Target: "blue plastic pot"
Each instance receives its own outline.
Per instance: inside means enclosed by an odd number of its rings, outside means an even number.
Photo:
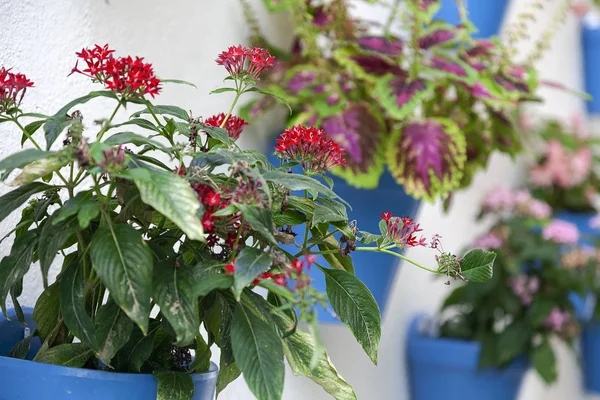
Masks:
[[[585,91],[593,98],[587,102],[587,108],[589,113],[594,114],[600,113],[600,74],[597,73],[600,68],[600,28],[596,28],[588,27],[584,25],[582,29],[583,62],[584,76],[584,83]]]
[[[407,347],[407,359],[411,400],[511,400],[516,399],[529,364],[524,357],[517,360],[502,370],[498,369],[491,369],[479,370],[478,365],[480,345],[474,342],[432,337],[419,332],[418,323],[422,316],[418,316],[411,324],[408,336]]]
[[[348,210],[349,221],[356,220],[360,230],[379,234],[380,213],[387,211],[393,212],[397,216],[409,216],[414,218],[421,202],[409,196],[387,171],[382,176],[378,187],[372,190],[358,189],[349,185],[346,181],[335,176],[331,176],[334,182],[334,191],[352,206],[352,210]],[[373,294],[383,315],[388,299],[391,287],[399,265],[399,258],[380,253],[362,252],[352,252],[352,258],[356,276],[363,281]],[[315,267],[310,273],[315,288],[324,293],[326,289],[324,274]],[[329,310],[318,310],[319,321],[323,323],[340,323],[339,319]],[[304,230],[298,227],[294,229],[297,242],[301,242],[304,235]],[[279,165],[279,160],[271,154],[270,161],[275,165]],[[290,252],[299,250],[294,246],[288,246]],[[318,262],[322,265],[327,262],[321,258]]]
[[[12,319],[8,322],[0,312],[0,400],[57,400],[74,399],[97,400],[154,400],[157,394],[157,382],[153,375],[120,373],[65,367],[6,357],[10,350],[23,337],[26,326],[19,323],[16,319],[14,310],[9,310],[8,315]],[[194,400],[212,400],[215,393],[218,370],[217,366],[211,363],[211,369],[205,373],[191,375],[195,385]],[[24,309],[27,325],[32,333],[35,329],[31,309]],[[29,353],[28,358],[32,358],[40,343],[33,340],[35,349]]]
[[[479,38],[488,38],[499,33],[500,28],[504,18],[505,13],[509,0],[466,0],[465,2],[468,12],[468,17],[479,31],[473,36]],[[436,14],[435,19],[444,21],[457,26],[460,22],[459,12],[455,0],[441,0],[441,6],[439,12]]]
[[[582,372],[584,380],[584,386],[586,390],[591,393],[600,393],[600,323],[596,322],[591,322],[583,326],[581,339]]]

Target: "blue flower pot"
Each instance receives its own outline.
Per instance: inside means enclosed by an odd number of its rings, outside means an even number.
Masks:
[[[57,400],[74,399],[97,400],[154,400],[157,395],[157,382],[152,374],[115,373],[103,371],[58,366],[7,357],[9,352],[16,343],[24,337],[24,331],[27,326],[32,333],[35,329],[35,324],[32,318],[33,309],[24,309],[27,325],[20,324],[16,319],[14,310],[8,310],[9,322],[0,312],[0,387],[0,400]],[[215,393],[218,370],[217,366],[211,363],[211,369],[205,373],[192,375],[195,387],[194,400],[212,400]],[[40,344],[36,337],[27,359],[32,359]]]
[[[480,345],[475,342],[457,340],[427,336],[419,331],[418,327],[419,321],[424,316],[418,316],[412,321],[408,335],[407,348],[407,358],[411,400],[511,400],[516,399],[524,376],[530,365],[524,357],[516,360],[504,369],[491,369],[479,370],[478,365]]]
[[[592,218],[596,217],[596,213],[592,212],[576,212],[565,211],[555,214],[555,218],[575,224],[580,232],[580,245],[587,245],[594,246],[594,239],[600,235],[600,231],[592,227],[590,223]],[[591,294],[584,296],[582,296],[576,293],[571,293],[570,300],[575,310],[578,320],[583,321],[589,321],[592,317],[593,312],[595,305],[595,300]]]
[[[587,392],[594,393],[600,393],[600,323],[596,322],[591,322],[583,326],[581,338],[582,371],[584,380],[584,386]]]
[[[594,114],[600,113],[600,75],[597,73],[600,68],[600,28],[596,28],[588,27],[584,25],[582,29],[583,62],[584,76],[584,87],[586,92],[593,98],[587,102],[587,109],[589,113]]]
[[[333,176],[334,186],[333,190],[343,199],[351,205],[352,210],[348,210],[349,221],[357,220],[359,230],[379,234],[380,213],[387,211],[393,212],[397,216],[409,216],[414,218],[421,203],[405,193],[401,185],[396,182],[387,170],[382,176],[378,187],[372,190],[358,189],[350,185],[343,179]],[[367,252],[353,252],[351,255],[356,275],[370,289],[380,308],[382,315],[385,309],[389,295],[399,264],[399,259],[387,254]],[[315,267],[310,272],[314,287],[324,293],[326,289],[324,274]],[[318,314],[319,321],[323,323],[340,323],[339,319],[329,310],[319,309]],[[304,230],[297,226],[294,230],[297,235],[295,240],[300,243],[304,235]],[[274,165],[279,165],[279,159],[272,154],[269,158]],[[292,245],[286,247],[291,252],[297,252],[298,248]],[[327,265],[325,260],[321,257],[317,262],[322,265]]]
[[[479,31],[473,36],[477,38],[488,38],[499,33],[500,29],[509,0],[466,0],[465,2],[468,12],[468,17]],[[439,12],[436,14],[435,19],[444,21],[454,25],[460,24],[460,19],[458,10],[455,0],[441,0],[441,6]]]

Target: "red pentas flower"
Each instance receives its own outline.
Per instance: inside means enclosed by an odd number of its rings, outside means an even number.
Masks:
[[[229,137],[235,140],[239,138],[244,128],[248,123],[243,119],[233,115],[230,115],[225,124],[223,128],[228,131]],[[204,121],[205,124],[214,127],[221,127],[226,117],[225,113],[221,113],[216,115],[212,116]]]
[[[241,45],[229,47],[227,51],[222,52],[218,57],[216,61],[218,65],[224,66],[230,75],[234,77],[242,77],[246,75],[255,80],[258,80],[261,73],[266,69],[275,66],[275,58],[266,50],[254,47],[250,48]]]
[[[80,52],[76,53],[79,59],[83,60],[87,66],[81,71],[78,66],[79,60],[76,64],[71,73],[79,73],[105,85],[107,89],[117,92],[126,98],[131,98],[142,97],[147,94],[154,97],[160,92],[160,81],[155,75],[151,64],[143,62],[143,58],[137,57],[113,57],[114,50],[109,49],[108,45],[101,46],[97,45],[90,49],[84,49]]]
[[[305,170],[312,173],[323,173],[328,171],[334,167],[346,165],[344,157],[344,150],[321,130],[314,127],[295,126],[287,130],[277,139],[277,145],[275,149],[283,159],[290,160],[296,160],[300,162]]]
[[[28,79],[24,74],[15,73],[9,72],[12,70],[2,67],[0,70],[0,112],[4,112],[13,107],[18,107],[20,104],[26,92],[27,88],[33,86],[33,82]]]
[[[419,224],[414,222],[412,218],[408,217],[398,218],[400,217],[394,217],[391,213],[387,212],[382,214],[382,219],[386,222],[388,238],[395,242],[400,247],[406,247],[427,246],[426,239],[422,235],[418,240],[416,234],[422,231]]]

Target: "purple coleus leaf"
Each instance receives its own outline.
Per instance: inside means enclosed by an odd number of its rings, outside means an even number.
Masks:
[[[465,77],[468,75],[466,69],[461,65],[457,62],[444,58],[438,56],[434,56],[431,60],[430,65],[431,68],[437,69],[445,72],[451,74],[461,77]]]
[[[447,29],[438,29],[420,38],[418,42],[420,49],[426,50],[431,48],[442,44],[454,39],[455,37],[455,32],[451,30]]]
[[[346,166],[341,174],[359,186],[366,187],[372,187],[376,186],[380,175],[383,169],[382,148],[382,137],[384,130],[383,122],[379,120],[369,106],[362,104],[352,104],[339,114],[328,117],[322,121],[321,126],[326,133],[346,151]]]
[[[409,80],[404,77],[387,76],[380,79],[376,85],[375,95],[381,105],[385,108],[389,115],[396,119],[401,120],[409,116],[420,103],[420,101],[429,95],[433,89],[433,85],[422,79]]]
[[[495,97],[490,93],[490,92],[486,86],[481,82],[477,81],[471,86],[466,85],[466,86],[474,97],[484,100],[487,99],[491,99]]]
[[[395,57],[402,55],[403,46],[402,42],[398,39],[394,39],[390,40],[386,37],[374,36],[366,36],[358,39],[357,43],[362,49],[372,51],[383,54],[388,56]]]
[[[489,40],[485,39],[480,39],[475,41],[474,45],[465,52],[468,57],[474,57],[489,56],[493,50],[497,48],[496,44]]]
[[[517,91],[523,93],[529,93],[530,91],[529,85],[524,81],[511,76],[508,76],[499,74],[499,75],[494,76],[494,80],[505,89],[510,92],[514,92]]]
[[[418,92],[426,89],[426,84],[424,80],[418,79],[410,81],[403,79],[394,79],[390,82],[390,86],[392,90],[392,93],[395,97],[396,104],[400,107],[402,107],[412,99]]]
[[[438,118],[409,123],[400,131],[393,135],[387,151],[387,161],[391,172],[397,181],[403,185],[406,192],[416,197],[432,200],[439,196],[446,195],[459,186],[462,178],[466,155],[466,146],[465,139],[458,127],[449,119]]]
[[[315,81],[316,77],[316,73],[313,71],[302,70],[297,72],[288,80],[287,87],[289,90],[295,94],[297,94],[309,86]]]
[[[319,28],[323,28],[330,24],[332,22],[332,18],[326,11],[324,6],[320,6],[315,8],[313,15],[313,24]]]
[[[407,74],[396,64],[390,62],[380,57],[372,55],[355,55],[350,57],[350,59],[363,69],[366,73],[375,76],[382,76],[389,73],[403,76]]]

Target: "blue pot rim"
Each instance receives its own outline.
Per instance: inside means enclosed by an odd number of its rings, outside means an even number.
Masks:
[[[407,345],[408,345],[407,354],[410,361],[417,362],[421,362],[433,365],[452,365],[452,367],[476,372],[485,371],[480,369],[478,364],[481,345],[477,342],[473,341],[430,336],[425,335],[419,332],[419,321],[428,315],[426,314],[419,314],[412,319],[409,329]],[[510,364],[499,370],[509,373],[522,373],[529,368],[529,360],[524,356],[520,356]],[[462,356],[456,357],[457,353]],[[433,358],[431,354],[435,355]]]
[[[157,383],[152,374],[112,372],[108,371],[69,367],[43,363],[2,356],[0,356],[0,368],[9,368],[13,371],[18,370],[39,370],[40,374],[59,376],[71,376],[97,380],[122,382],[127,381],[135,381],[139,383]],[[216,379],[218,375],[219,370],[217,365],[211,361],[210,366],[208,371],[201,373],[191,374],[192,380],[196,383]],[[17,317],[14,309],[9,309],[7,313],[9,318]],[[33,312],[33,308],[23,307],[23,312],[27,314]],[[0,312],[0,322],[7,319]]]

